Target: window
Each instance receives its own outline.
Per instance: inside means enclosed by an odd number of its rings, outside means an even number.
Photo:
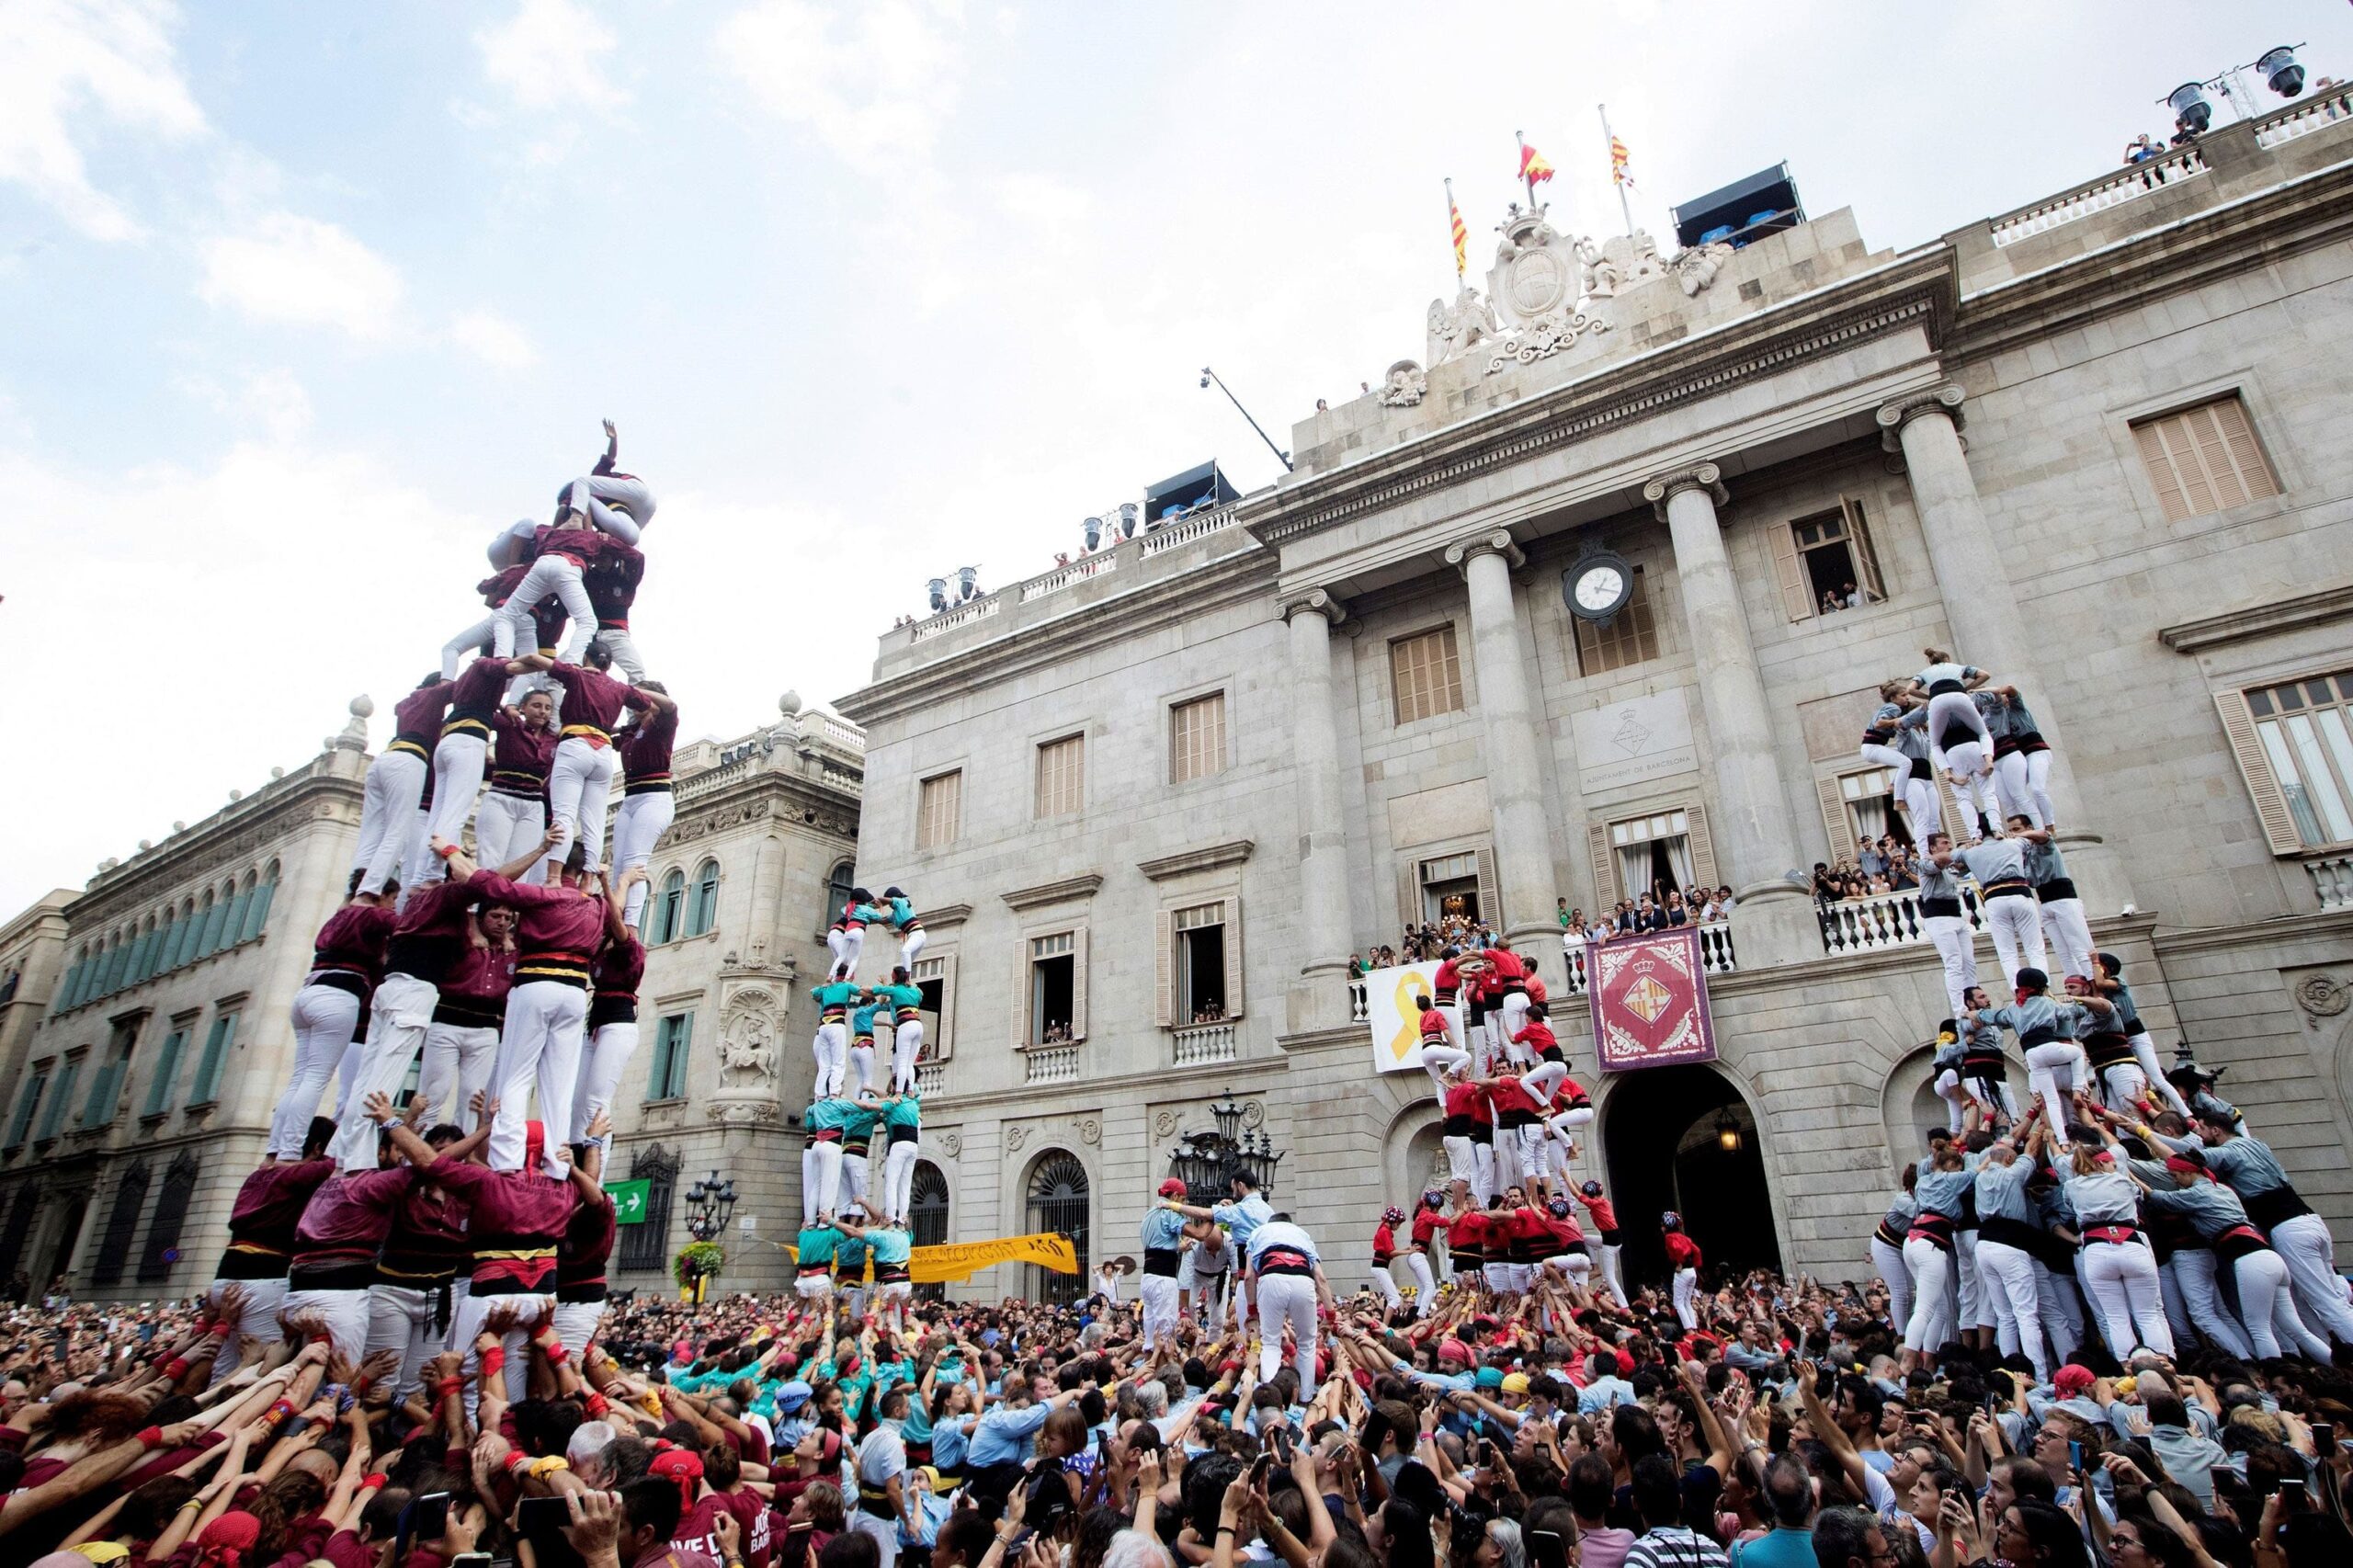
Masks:
[[[717,915],[720,869],[715,859],[704,861],[698,869],[688,903],[683,936],[691,937],[707,934],[714,928]]]
[[[2132,435],[2166,521],[2174,521],[2219,511],[2280,493],[2280,487],[2257,442],[2243,398],[2234,392],[2195,407],[2134,424]]]
[[[1035,816],[1043,819],[1074,813],[1082,808],[1084,797],[1084,734],[1079,734],[1043,744],[1037,748]]]
[[[1844,498],[1836,508],[1805,517],[1770,531],[1776,571],[1788,619],[1792,622],[1882,602],[1886,596],[1860,503]]]
[[[218,1014],[211,1024],[197,1067],[188,1104],[190,1108],[212,1104],[216,1100],[226,1057],[233,1044],[238,1014],[233,1010]]]
[[[955,988],[956,956],[953,952],[935,953],[928,950],[914,965],[911,978],[923,995],[918,1006],[924,1027],[924,1060],[945,1061],[953,1053],[952,1005]]]
[[[916,840],[916,848],[934,848],[952,843],[961,834],[961,788],[962,776],[961,768],[921,780],[919,788]]]
[[[119,1283],[130,1252],[131,1238],[152,1178],[146,1162],[135,1162],[122,1176],[102,1234],[101,1243],[92,1267],[91,1283],[97,1287],[111,1287]]]
[[[182,936],[176,911],[167,909],[159,930],[155,952],[155,969],[158,973],[167,972],[176,967],[176,951]]]
[[[1887,768],[1870,768],[1816,780],[1833,858],[1852,858],[1863,842],[1891,836],[1906,846],[1914,843],[1905,816],[1895,809],[1894,775]]]
[[[110,1043],[94,1076],[89,1095],[77,1125],[85,1130],[107,1126],[113,1120],[123,1085],[128,1076],[131,1060],[141,1020],[135,1019],[116,1024]]]
[[[828,879],[827,926],[840,919],[851,903],[856,890],[854,867],[851,862],[844,861],[835,865]]]
[[[41,1186],[38,1179],[27,1179],[17,1187],[5,1226],[0,1228],[0,1278],[17,1273],[41,1197]]]
[[[1463,707],[1456,635],[1451,624],[1392,642],[1390,645],[1395,724],[1404,725]]]
[[[1170,710],[1170,783],[1179,784],[1222,773],[1226,766],[1225,698],[1222,691],[1174,705]]]
[[[2353,843],[2353,669],[2222,696],[2224,722],[2274,852],[2287,853]]]
[[[666,1244],[670,1210],[680,1163],[678,1156],[665,1152],[658,1142],[640,1151],[632,1160],[627,1179],[648,1181],[647,1201],[643,1218],[637,1224],[619,1226],[618,1266],[622,1270],[661,1270],[667,1263]]]
[[[1057,1151],[1042,1156],[1029,1183],[1029,1231],[1032,1233],[1057,1233],[1071,1238],[1078,1267],[1074,1274],[1063,1275],[1032,1264],[1030,1298],[1056,1306],[1076,1303],[1091,1287],[1091,1266],[1088,1251],[1091,1209],[1091,1183],[1083,1165],[1068,1152]]]
[[[1021,1037],[1030,1046],[1059,1045],[1083,1040],[1085,1033],[1085,968],[1086,933],[1080,929],[1029,937],[1025,981],[1019,994],[1027,1004]]]
[[[687,1091],[687,1067],[693,1024],[693,1012],[663,1016],[659,1023],[647,1096],[649,1102],[683,1098]]]
[[[1605,824],[1596,824],[1588,828],[1588,846],[1597,903],[1605,915],[1618,900],[1636,901],[1647,892],[1662,903],[1666,892],[1680,891],[1688,898],[1719,883],[1706,812],[1696,802]]]
[[[1629,600],[1606,626],[1579,616],[1572,617],[1581,675],[1591,676],[1637,665],[1658,657],[1657,635],[1644,568],[1636,564]]]
[[[1226,1021],[1240,1015],[1242,999],[1239,951],[1238,900],[1222,898],[1162,914],[1160,917],[1161,958],[1157,980],[1161,997],[1159,1023],[1164,1027],[1184,1028]]]
[[[50,1064],[44,1062],[36,1066],[31,1074],[20,1096],[8,1133],[6,1147],[14,1150],[24,1142],[48,1085],[51,1074]]]
[[[948,1238],[950,1204],[949,1185],[938,1167],[927,1161],[918,1161],[911,1177],[909,1216],[912,1246],[943,1245]],[[945,1300],[945,1287],[939,1283],[917,1284],[915,1293],[920,1300]]]
[[[262,935],[265,931],[270,907],[274,900],[279,875],[279,867],[274,862],[266,870],[248,909],[239,939],[249,940]]]
[[[136,1277],[142,1284],[166,1280],[179,1258],[178,1245],[200,1167],[193,1150],[183,1150],[165,1173],[165,1186],[151,1222]]]
[[[75,1084],[83,1063],[83,1058],[77,1055],[66,1059],[59,1074],[55,1090],[42,1117],[36,1135],[37,1141],[47,1141],[55,1137],[63,1123],[65,1110],[71,1102]]]
[[[1421,920],[1435,923],[1458,918],[1474,923],[1492,913],[1483,896],[1483,884],[1492,886],[1492,877],[1483,878],[1482,851],[1466,851],[1418,862],[1417,878],[1421,892]]]
[[[665,876],[658,893],[653,901],[653,908],[648,924],[648,946],[658,945],[671,941],[682,933],[686,894],[686,881],[683,870],[674,868]]]

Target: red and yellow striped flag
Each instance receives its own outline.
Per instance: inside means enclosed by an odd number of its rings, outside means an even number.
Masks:
[[[1467,266],[1467,229],[1451,195],[1449,181],[1448,187],[1448,201],[1451,239],[1459,278],[1465,274]]]
[[[1521,155],[1519,176],[1531,187],[1535,184],[1550,180],[1555,175],[1552,166],[1531,146],[1523,141],[1520,145]]]
[[[1631,187],[1635,185],[1629,169],[1630,153],[1625,144],[1612,134],[1610,141],[1610,156],[1613,183]]]

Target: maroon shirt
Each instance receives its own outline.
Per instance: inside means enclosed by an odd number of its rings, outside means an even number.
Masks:
[[[441,731],[444,735],[461,729],[488,739],[492,715],[495,713],[509,680],[505,661],[482,655],[472,662],[452,684],[449,712]]]
[[[536,533],[535,553],[540,556],[553,554],[566,556],[584,566],[597,560],[608,542],[608,536],[593,527],[562,528],[543,524]]]
[[[505,1001],[512,984],[517,959],[515,949],[476,947],[468,943],[439,982],[439,995],[445,1003],[454,1001],[463,1004],[470,1012],[492,1014],[490,1022],[494,1026],[503,1013]]]
[[[468,1241],[474,1251],[472,1294],[478,1295],[539,1291],[546,1289],[556,1269],[556,1249],[566,1231],[578,1197],[571,1180],[549,1177],[536,1171],[498,1172],[470,1163],[437,1162],[434,1179],[468,1203]],[[518,1258],[491,1255],[508,1252],[539,1255]]]
[[[392,1226],[395,1210],[418,1175],[416,1167],[405,1165],[388,1169],[339,1173],[324,1182],[313,1192],[297,1229],[290,1284],[296,1289],[364,1289],[371,1282],[375,1259]]]
[[[415,689],[397,703],[394,710],[395,744],[404,740],[418,744],[420,751],[424,749],[422,744],[438,735],[454,687],[454,682],[438,681]]]
[[[556,1269],[557,1294],[560,1301],[584,1301],[603,1300],[607,1264],[616,1240],[617,1217],[613,1201],[600,1194],[597,1202],[581,1201],[573,1215],[559,1244]]]
[[[504,568],[477,584],[477,588],[488,608],[498,608],[503,607],[530,568],[528,562],[518,562]]]
[[[288,1260],[295,1250],[298,1228],[312,1195],[336,1171],[334,1160],[320,1158],[298,1163],[266,1165],[255,1171],[241,1185],[229,1219],[231,1244],[217,1278],[272,1278],[284,1277]]]
[[[493,871],[478,870],[465,884],[478,898],[513,907],[517,911],[516,984],[550,980],[586,987],[592,964],[602,945],[609,907],[603,898],[562,886],[541,887],[517,883]]]
[[[468,1239],[468,1205],[438,1185],[438,1177],[459,1165],[455,1162],[439,1161],[407,1188],[396,1205],[377,1266],[378,1282],[423,1289],[447,1282],[471,1264],[472,1251]]]
[[[564,735],[584,734],[608,741],[625,708],[651,709],[654,705],[647,694],[600,672],[557,661],[547,673],[564,687]]]
[[[532,608],[538,651],[552,655],[561,645],[569,617],[560,599],[551,596]]]
[[[646,949],[634,936],[625,936],[620,941],[608,941],[592,968],[593,994],[586,1026],[592,1032],[605,1024],[637,1020],[637,994],[642,983],[646,960]]]
[[[585,568],[583,583],[600,628],[628,629],[628,617],[644,571],[644,558],[639,551],[611,537],[603,539],[597,559]]]
[[[489,780],[494,792],[526,798],[542,797],[559,736],[552,727],[534,731],[502,709],[495,712],[491,722],[496,735]]]
[[[314,940],[313,966],[306,983],[330,983],[367,998],[382,971],[386,942],[397,923],[398,914],[391,904],[366,905],[347,903],[325,922]]]
[[[669,783],[677,722],[676,705],[666,709],[654,709],[642,712],[637,722],[620,733],[618,744],[628,793],[640,792],[642,786],[657,783],[665,788]]]
[[[427,884],[410,892],[385,948],[385,971],[404,974],[438,985],[469,946],[468,910],[477,897],[470,883],[448,880]]]

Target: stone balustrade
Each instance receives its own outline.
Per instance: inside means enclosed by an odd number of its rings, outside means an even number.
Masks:
[[[1059,1045],[1051,1047],[1030,1047],[1025,1052],[1025,1082],[1030,1085],[1076,1082],[1080,1076],[1080,1048],[1075,1045]]]
[[[910,631],[910,642],[921,642],[976,622],[997,614],[1002,608],[1002,601],[994,596],[971,602],[915,623]]]
[[[1022,584],[1019,590],[1021,602],[1028,603],[1062,592],[1075,583],[1108,574],[1116,569],[1119,558],[1116,551],[1108,550],[1090,556],[1086,556]]]
[[[1225,506],[1165,523],[1142,536],[1141,554],[1147,558],[1229,527],[1237,521],[1239,504],[1230,503]]]
[[[2323,129],[2334,122],[2353,118],[2353,90],[2339,88],[2324,95],[2307,98],[2254,122],[2254,134],[2257,146],[2268,149]]]
[[[944,1091],[946,1065],[942,1061],[921,1062],[916,1068],[916,1091],[919,1097],[928,1099]]]
[[[1992,236],[1997,247],[2012,244],[2130,200],[2138,199],[2171,184],[2207,173],[2209,165],[2202,151],[2194,143],[2139,164],[2131,165],[1992,221]]]
[[[1907,890],[1818,906],[1817,913],[1825,954],[1836,955],[1930,944],[1920,911],[1920,893],[1915,890]],[[1984,926],[1974,888],[1963,888],[1963,908],[1973,933]]]
[[[1172,1030],[1172,1054],[1174,1065],[1181,1067],[1233,1062],[1237,1054],[1237,1027],[1233,1021],[1211,1024],[1181,1026]]]
[[[2336,854],[2306,860],[2305,868],[2313,886],[2322,911],[2353,909],[2353,855]]]

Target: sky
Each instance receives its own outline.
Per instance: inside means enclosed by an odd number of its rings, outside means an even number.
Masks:
[[[1556,227],[1617,231],[1597,105],[1631,152],[1633,219],[1665,238],[1668,206],[1785,159],[1811,211],[1852,206],[1872,246],[1903,248],[2103,173],[2135,131],[2167,131],[2166,90],[2299,41],[2313,75],[2353,73],[2353,12],[2335,0],[2135,6],[1986,0],[1962,6],[1643,0],[1579,5],[993,5],[946,0],[448,0],[372,7],[121,0],[0,0],[0,660],[15,679],[12,760],[0,780],[0,915],[307,760],[367,692],[381,744],[392,703],[475,617],[486,541],[591,463],[607,416],[660,500],[633,631],[692,734],[737,735],[770,720],[784,691],[831,701],[870,676],[876,636],[924,605],[925,578],[977,564],[985,589],[1042,572],[1094,514],[1208,458],[1246,489],[1272,482],[1278,460],[1198,373],[1211,364],[1284,447],[1292,422],[1421,351],[1427,302],[1453,290],[1441,180],[1451,176],[1482,273],[1515,182],[1519,131],[1560,171],[1545,192]]]

